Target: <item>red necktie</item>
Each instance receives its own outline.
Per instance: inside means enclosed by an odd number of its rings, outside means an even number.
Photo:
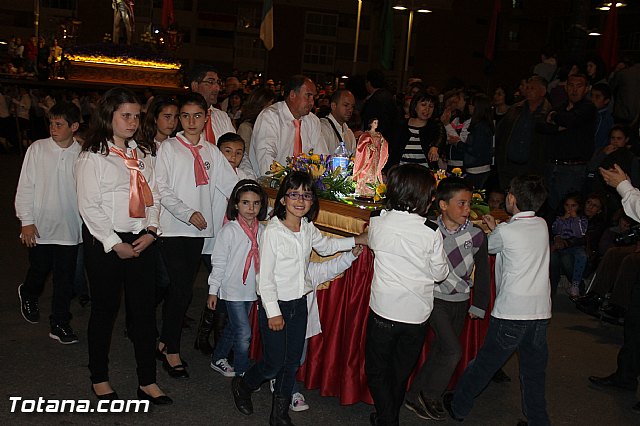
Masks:
[[[294,119],[293,122],[296,129],[295,128],[294,143],[294,148],[293,155],[296,156],[300,155],[302,152],[301,127],[301,120],[299,119]]]
[[[124,160],[124,164],[130,171],[129,217],[134,218],[146,218],[145,207],[153,206],[153,196],[145,177],[141,171],[140,164],[137,158],[137,154],[136,149],[132,150],[132,157],[127,157],[125,153],[117,148],[111,147],[110,151]]]
[[[206,140],[214,145],[216,145],[216,141],[215,134],[212,127],[212,112],[210,108],[207,113],[207,121],[205,124],[205,138]]]
[[[204,146],[200,145],[195,146],[190,143],[185,142],[183,139],[176,135],[176,139],[184,146],[190,150],[194,158],[194,170],[196,187],[201,185],[205,185],[209,183],[209,178],[202,158],[199,151]]]

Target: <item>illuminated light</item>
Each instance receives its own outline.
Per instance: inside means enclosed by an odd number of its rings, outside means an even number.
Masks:
[[[7,42],[3,41],[0,41],[0,45],[7,45]]]
[[[395,6],[393,6],[393,9],[398,10],[407,10],[407,7],[399,5]]]
[[[427,9],[418,9],[417,12],[420,13],[432,13],[432,11]]]
[[[155,29],[154,32],[154,34],[159,34],[160,31],[157,29]]]
[[[349,76],[345,75],[343,75],[339,78],[345,79],[349,79]]]
[[[176,70],[181,68],[180,64],[176,63],[166,63],[148,60],[140,60],[133,58],[115,58],[98,55],[91,56],[83,55],[69,55],[68,59],[72,61],[99,64],[122,66],[149,68],[160,69],[172,69]]]
[[[593,32],[589,32],[588,35],[591,36],[601,36],[601,33],[600,33],[596,31],[591,31]]]

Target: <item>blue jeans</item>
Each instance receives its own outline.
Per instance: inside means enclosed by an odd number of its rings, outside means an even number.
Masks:
[[[475,359],[466,368],[457,386],[452,402],[453,413],[458,417],[466,417],[472,410],[475,397],[481,393],[491,380],[495,373],[516,350],[519,354],[520,376],[523,412],[530,426],[551,425],[546,408],[545,389],[545,371],[548,357],[547,336],[548,320],[505,320],[491,317],[489,329],[484,342]]]
[[[283,330],[273,331],[269,329],[265,309],[260,305],[259,316],[260,329],[263,347],[263,358],[246,371],[244,379],[248,386],[253,389],[257,388],[265,381],[275,378],[274,394],[285,399],[291,398],[296,373],[299,366],[305,339],[307,319],[307,305],[306,297],[290,301],[278,301],[285,325]]]
[[[220,359],[227,358],[230,351],[233,347],[234,355],[234,369],[237,375],[244,373],[249,368],[249,350],[251,339],[251,327],[249,319],[249,315],[253,302],[251,301],[226,301],[226,305],[228,318],[228,322],[224,329],[222,336],[212,356],[214,362]]]

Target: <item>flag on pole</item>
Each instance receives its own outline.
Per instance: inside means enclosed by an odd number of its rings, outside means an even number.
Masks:
[[[173,0],[163,0],[162,7],[162,27],[165,29],[174,24],[174,7]]]
[[[394,54],[394,44],[393,21],[392,2],[389,0],[385,0],[384,3],[380,21],[382,45],[380,62],[383,68],[388,70],[392,69]]]
[[[608,71],[612,71],[617,64],[618,60],[618,51],[619,47],[618,40],[618,25],[617,8],[613,2],[608,13],[605,23],[602,39],[598,53],[603,60],[606,66]]]
[[[273,30],[273,4],[272,0],[264,0],[263,7],[262,16],[262,20],[260,28],[260,38],[263,42],[266,49],[269,50],[273,49],[274,45]]]

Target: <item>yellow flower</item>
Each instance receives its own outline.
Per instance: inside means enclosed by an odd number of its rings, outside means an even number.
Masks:
[[[461,176],[462,175],[462,171],[461,169],[456,167],[457,168],[452,169],[451,173],[457,176]]]
[[[380,201],[381,197],[377,195],[376,194],[373,198],[373,201],[376,202]]]
[[[376,188],[376,194],[379,196],[383,196],[385,193],[386,195],[387,188],[386,184],[379,184]]]
[[[310,156],[310,160],[313,162],[320,162],[320,155],[316,154],[314,154]]]
[[[319,178],[323,175],[326,170],[325,166],[322,165],[312,164],[309,166],[309,170],[313,179],[315,180]]]
[[[284,167],[278,162],[274,160],[270,166],[270,171],[275,174],[285,169],[284,168]]]
[[[479,201],[483,201],[483,199],[482,195],[478,193],[474,193],[472,197],[475,200]]]

